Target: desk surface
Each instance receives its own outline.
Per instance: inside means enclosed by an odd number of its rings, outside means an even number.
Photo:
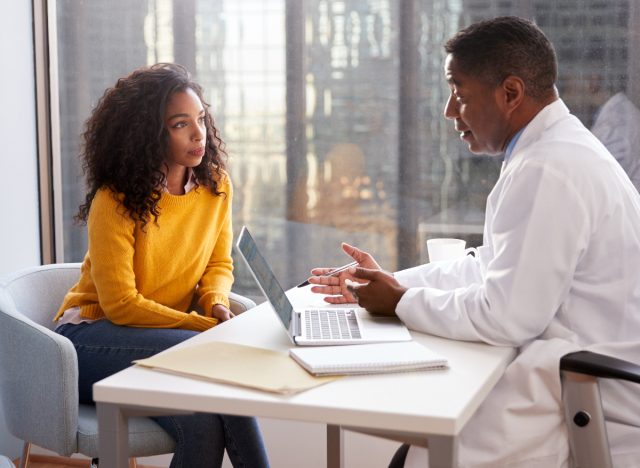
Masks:
[[[412,332],[414,339],[448,358],[450,369],[406,373],[352,376],[294,395],[285,396],[179,376],[134,366],[96,383],[93,388],[95,401],[119,405],[247,415],[375,429],[401,431],[448,436],[456,436],[497,381],[514,355],[514,349],[454,341]],[[285,351],[292,346],[287,334],[267,302],[235,318],[203,333],[180,345],[185,346],[212,340],[219,340]],[[321,298],[309,292],[308,288],[298,288],[288,293],[295,306],[321,303]]]

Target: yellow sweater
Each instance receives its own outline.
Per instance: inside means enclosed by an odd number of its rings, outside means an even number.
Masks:
[[[69,308],[80,307],[82,317],[93,319],[105,317],[116,324],[136,327],[159,328],[178,328],[203,331],[217,324],[211,313],[212,307],[218,303],[229,307],[228,296],[233,282],[231,206],[232,202],[232,186],[226,175],[218,188],[227,195],[214,196],[207,187],[199,187],[181,196],[164,193],[159,202],[160,214],[156,223],[151,220],[143,230],[125,212],[119,196],[109,189],[102,189],[96,193],[88,217],[88,251],[83,262],[79,281],[67,294],[56,316],[55,321]],[[204,316],[189,310],[196,288]]]

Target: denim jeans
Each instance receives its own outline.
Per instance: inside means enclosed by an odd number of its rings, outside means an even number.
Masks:
[[[177,442],[170,468],[221,467],[225,448],[234,467],[262,468],[270,466],[257,422],[254,418],[217,414],[198,413],[191,415],[152,417]],[[149,357],[191,337],[198,332],[178,329],[150,329],[119,326],[105,319],[90,323],[60,325],[55,331],[71,340],[77,350],[79,373],[79,403],[93,404],[92,384],[130,366],[132,361]]]

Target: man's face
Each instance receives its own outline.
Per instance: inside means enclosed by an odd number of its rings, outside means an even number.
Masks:
[[[445,62],[445,74],[450,90],[450,95],[444,110],[445,117],[454,121],[456,131],[460,132],[460,138],[467,143],[470,151],[475,154],[485,154],[492,155],[501,154],[505,149],[509,135],[509,115],[504,107],[500,105],[502,92],[500,86],[493,87],[477,78],[462,72],[453,56],[449,53]]]

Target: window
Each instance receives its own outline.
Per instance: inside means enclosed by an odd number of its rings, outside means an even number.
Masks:
[[[556,45],[560,65],[559,90],[567,105],[589,127],[606,99],[621,90],[639,105],[640,91],[628,76],[639,76],[639,60],[627,52],[637,47],[638,37],[629,33],[640,26],[640,9],[633,0],[600,2],[551,0],[522,1],[488,0],[204,0],[110,0],[57,0],[57,6],[64,241],[64,261],[80,261],[86,250],[86,229],[71,222],[85,193],[77,155],[82,124],[106,87],[135,68],[160,61],[176,61],[187,66],[203,86],[230,156],[229,165],[235,188],[234,229],[247,223],[286,288],[303,280],[312,266],[345,264],[348,260],[340,251],[340,241],[353,243],[375,254],[379,262],[389,270],[408,267],[426,260],[425,240],[430,237],[463,237],[473,246],[481,243],[485,200],[499,174],[500,159],[471,155],[441,113],[448,93],[443,77],[443,42],[463,25],[488,17],[511,14],[534,18]],[[236,262],[236,291],[259,296],[243,264]]]

